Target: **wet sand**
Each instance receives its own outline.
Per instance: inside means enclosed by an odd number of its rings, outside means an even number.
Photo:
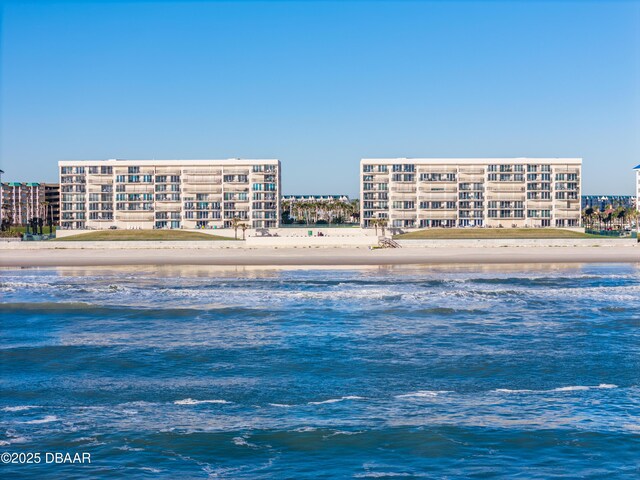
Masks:
[[[556,263],[640,263],[640,246],[593,247],[573,246],[569,247],[464,247],[377,249],[371,250],[364,248],[276,248],[191,249],[185,248],[159,249],[102,249],[98,248],[86,249],[58,249],[0,250],[0,267],[98,266],[147,265],[165,265],[286,266],[290,265],[311,266],[404,265],[473,264],[533,264]]]

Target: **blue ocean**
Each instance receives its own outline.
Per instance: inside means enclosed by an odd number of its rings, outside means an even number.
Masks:
[[[0,270],[0,340],[1,398],[0,452],[39,452],[90,453],[91,463],[0,464],[1,478],[244,479],[436,478],[447,479],[486,478],[548,479],[553,478],[640,478],[640,265],[560,265],[532,267],[385,267],[350,269],[153,268]]]

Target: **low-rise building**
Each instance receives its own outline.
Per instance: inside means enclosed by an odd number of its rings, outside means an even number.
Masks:
[[[280,199],[281,169],[279,160],[250,160],[238,159],[216,160],[113,160],[98,161],[59,161],[61,206],[60,211],[60,225],[64,229],[151,228],[230,228],[235,218],[253,228],[278,227],[280,215]]]
[[[384,219],[389,227],[403,228],[454,227],[574,227],[580,226],[581,158],[432,158],[416,159],[398,158],[394,159],[363,159],[360,166],[361,226],[369,227],[373,219]]]

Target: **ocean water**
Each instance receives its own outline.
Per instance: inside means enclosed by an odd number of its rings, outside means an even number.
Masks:
[[[103,269],[29,269],[0,271],[0,419],[0,452],[46,452],[91,453],[91,464],[0,465],[1,478],[297,479],[306,478],[640,478],[640,265],[583,265],[530,268],[390,268],[298,270],[177,268]]]

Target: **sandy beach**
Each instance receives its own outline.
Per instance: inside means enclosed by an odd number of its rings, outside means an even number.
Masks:
[[[73,248],[0,250],[0,267],[98,266],[143,265],[191,265],[284,266],[288,265],[315,266],[401,265],[476,264],[527,264],[550,263],[640,263],[640,246],[625,245],[613,247],[574,246],[570,247],[531,246],[525,247],[467,247],[458,246],[434,248],[419,247],[394,249],[338,248],[276,248],[193,249],[189,248],[155,249],[131,248],[112,249],[102,248],[81,249]]]

